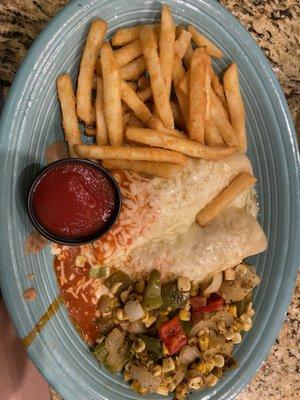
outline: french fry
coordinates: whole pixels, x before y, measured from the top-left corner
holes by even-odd
[[[234,199],[254,185],[256,181],[256,178],[247,172],[242,172],[230,182],[229,186],[227,187],[220,193],[207,205],[199,212],[196,219],[198,223],[202,226],[206,226],[219,215],[220,215],[222,211],[232,203]]]
[[[182,28],[183,29],[180,29],[178,36],[175,42],[175,46],[174,50],[176,55],[181,59],[183,59],[184,56],[188,50],[189,46],[191,42],[191,38],[192,34],[186,30]]]
[[[175,124],[184,130],[185,128],[185,123],[180,107],[178,103],[173,101],[170,101],[171,108],[173,113]]]
[[[147,88],[138,91],[137,94],[142,101],[145,102],[151,98],[152,96],[152,91],[151,87],[145,87]]]
[[[238,147],[241,152],[244,153],[247,151],[246,123],[245,118],[245,110],[239,87],[239,81],[237,65],[235,64],[231,64],[226,71],[223,78],[224,86],[230,117],[231,123],[236,133],[238,141]]]
[[[169,97],[167,93],[166,85],[162,73],[157,52],[157,47],[154,36],[153,31],[149,28],[143,27],[140,33],[140,38],[144,56],[147,67],[150,77],[151,87],[155,105],[158,112],[159,117],[165,126],[172,129],[174,128],[174,123],[173,116],[169,101]]]
[[[155,176],[167,179],[171,178],[178,172],[183,168],[179,165],[168,163],[160,163],[148,161],[141,161],[119,160],[103,160],[102,165],[106,168],[112,170],[126,170],[133,171],[137,173],[141,173],[150,176]]]
[[[223,140],[212,118],[209,118],[209,119],[205,121],[204,128],[205,144],[209,146],[223,146],[225,145]]]
[[[96,114],[96,143],[99,145],[106,145],[109,143],[108,132],[107,126],[104,113],[104,108],[103,87],[103,83],[102,78],[97,78],[97,89],[95,106]]]
[[[141,56],[124,65],[120,68],[120,73],[121,79],[125,80],[126,81],[133,81],[137,80],[146,69],[146,65],[143,56]]]
[[[188,129],[189,115],[189,97],[181,91],[179,87],[180,83],[185,75],[185,71],[181,60],[176,54],[174,58],[173,73],[173,82],[175,90],[175,92],[185,123],[185,124]]]
[[[112,45],[115,46],[123,46],[128,44],[134,41],[139,38],[139,34],[142,27],[141,25],[133,27],[132,27],[120,29],[121,30],[116,31],[111,40]],[[147,25],[151,28],[154,29],[154,25]]]
[[[138,57],[142,54],[142,50],[141,46],[140,41],[141,40],[137,39],[136,40],[129,44],[114,51],[115,58],[119,66],[121,67],[129,63],[133,60]],[[149,29],[152,31],[150,28]]]
[[[189,96],[190,90],[190,70],[188,70],[182,79],[179,84],[179,89],[187,96]]]
[[[99,159],[103,160],[108,159],[121,159],[141,161],[166,162],[177,164],[183,166],[187,163],[187,158],[183,154],[168,150],[161,149],[157,149],[141,147],[125,147],[117,146],[119,147],[102,146],[88,145],[78,144],[80,145],[75,145],[75,149],[79,156],[82,157],[94,159]],[[142,129],[140,128],[127,128],[130,129]]]
[[[182,134],[176,131],[165,128],[161,121],[154,115],[151,112],[147,106],[143,103],[135,92],[126,82],[122,81],[121,84],[121,98],[136,115],[142,122],[145,125],[153,129],[156,129],[163,132],[177,136],[182,137]]]
[[[123,124],[122,117],[121,94],[121,84],[119,67],[115,59],[114,54],[109,44],[106,41],[101,48],[101,63],[103,79],[103,88],[104,110],[108,133],[109,141],[112,146],[121,146],[123,142]]]
[[[236,147],[213,147],[205,146],[193,140],[185,138],[180,138],[160,132],[156,130],[136,128],[128,128],[126,131],[126,137],[130,140],[139,143],[155,147],[160,147],[164,149],[167,149],[182,153],[192,157],[201,158],[209,160],[217,160],[222,159],[231,155],[236,151]]]
[[[188,30],[192,35],[192,39],[195,44],[200,47],[204,47],[204,45],[207,49],[207,53],[211,56],[217,58],[221,58],[223,57],[223,53],[219,50],[217,46],[216,46],[208,39],[202,35],[196,30],[194,26],[190,25],[188,26]]]
[[[205,48],[198,48],[193,52],[192,61],[191,59],[189,86],[190,84],[189,97],[189,133],[191,138],[198,141],[199,143],[204,144],[204,124],[208,114],[208,113],[210,82],[210,60],[206,52]]]
[[[146,126],[148,126],[154,118],[153,114],[150,111],[147,106],[143,103],[135,92],[130,87],[125,81],[121,81],[121,97],[122,99],[137,116]]]
[[[184,66],[185,64],[186,69],[189,69],[190,67],[190,65],[193,53],[193,48],[191,43],[190,43],[183,58]]]
[[[96,64],[100,50],[107,28],[106,22],[98,19],[92,22],[87,38],[80,64],[76,97],[77,97],[77,116],[88,125],[92,124],[95,120],[92,115],[91,112],[92,88]]]
[[[215,73],[212,66],[211,67],[211,85],[215,93],[221,101],[226,112],[228,111],[228,106],[225,95],[224,91],[223,86],[220,82],[219,78],[218,77]]]
[[[212,88],[210,92],[211,96],[211,102],[210,113],[213,120],[221,136],[225,143],[229,146],[238,146],[237,136],[234,129],[228,120],[226,112],[221,102],[214,93]]]
[[[175,36],[175,25],[173,21],[170,9],[167,5],[163,5],[161,16],[161,20],[159,40],[159,59],[161,67],[161,71],[164,78],[167,92],[168,98],[170,97],[172,77],[173,64],[174,60]]]
[[[117,31],[116,31],[111,40],[111,44],[114,46],[123,46],[128,44],[134,41],[139,38],[139,35],[141,28],[140,26],[133,26],[135,27],[124,28]]]
[[[76,157],[77,155],[74,149],[75,144],[81,143],[81,135],[78,123],[76,112],[76,102],[71,79],[70,75],[64,74],[57,77],[57,88],[58,96],[60,103],[62,115],[62,124],[63,126],[65,139],[68,144],[69,152],[71,157]]]

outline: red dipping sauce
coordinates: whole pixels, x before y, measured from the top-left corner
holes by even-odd
[[[31,205],[35,218],[44,229],[54,236],[72,240],[83,238],[87,238],[105,229],[106,225],[111,225],[112,219],[116,219],[116,208],[118,205],[117,193],[112,178],[91,162],[82,162],[80,160],[76,161],[59,162],[51,168],[45,171],[34,185],[31,197]]]

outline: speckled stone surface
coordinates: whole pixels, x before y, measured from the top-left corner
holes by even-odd
[[[223,5],[232,12],[249,31],[267,55],[282,86],[285,94],[299,135],[300,131],[300,5],[299,0],[219,0]],[[282,329],[267,359],[242,393],[237,396],[237,400],[263,400],[267,399],[278,400],[295,400],[300,398],[300,275],[299,273],[296,289]],[[58,10],[66,4],[68,0],[0,0],[0,79],[5,93],[7,93],[15,73],[31,43],[42,29]],[[53,393],[53,399],[57,398]]]

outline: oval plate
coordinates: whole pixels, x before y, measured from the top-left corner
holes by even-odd
[[[237,394],[256,371],[267,354],[278,333],[291,297],[298,268],[299,250],[294,244],[300,242],[299,221],[299,157],[293,124],[283,94],[263,53],[243,27],[217,2],[210,0],[194,0],[182,1],[170,0],[170,4],[177,23],[187,24],[192,23],[223,50],[225,57],[214,65],[220,71],[233,60],[239,65],[242,93],[245,100],[249,146],[249,153],[258,182],[257,186],[261,210],[260,219],[269,241],[268,250],[253,260],[262,279],[261,283],[255,294],[255,306],[257,313],[252,330],[246,334],[235,355],[239,362],[239,368],[227,374],[215,388],[191,395],[191,399],[218,399],[231,398]],[[104,1],[78,0],[71,3],[59,13],[42,33],[31,48],[16,77],[9,94],[2,117],[0,145],[1,157],[0,179],[1,189],[1,286],[6,303],[19,337],[24,337],[33,327],[58,293],[50,252],[46,249],[37,255],[25,256],[23,250],[24,240],[32,228],[25,210],[26,189],[44,161],[44,149],[51,143],[62,136],[59,105],[56,96],[55,81],[58,73],[69,72],[75,81],[83,45],[90,22],[96,16],[109,21],[109,36],[116,28],[159,20],[161,6],[158,2],[149,0],[108,0]],[[69,320],[66,310],[62,306],[28,348],[30,357],[47,380],[66,400],[90,399],[136,399],[141,397],[129,389],[119,376],[114,376],[98,366]],[[26,303],[22,296],[24,289],[32,285],[37,288],[37,299],[31,303]],[[25,276],[31,272],[35,273],[35,280],[31,283]],[[153,395],[146,398],[159,398]]]

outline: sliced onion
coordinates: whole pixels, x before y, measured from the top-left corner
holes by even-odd
[[[195,361],[195,359],[199,357],[200,355],[198,350],[196,346],[185,345],[181,350],[179,355],[179,359],[182,364],[188,365]]]
[[[130,372],[132,379],[137,380],[142,387],[143,388],[148,389],[153,392],[157,389],[161,382],[161,378],[157,377],[154,377],[152,373],[151,373],[144,367],[140,365],[131,364]]]
[[[220,272],[215,275],[214,276],[211,284],[205,289],[204,294],[205,296],[212,294],[210,293],[215,293],[220,289],[222,282],[223,276],[222,272]]]
[[[124,308],[124,310],[130,322],[134,322],[144,317],[144,311],[141,305],[138,300],[131,300],[127,302]]]

